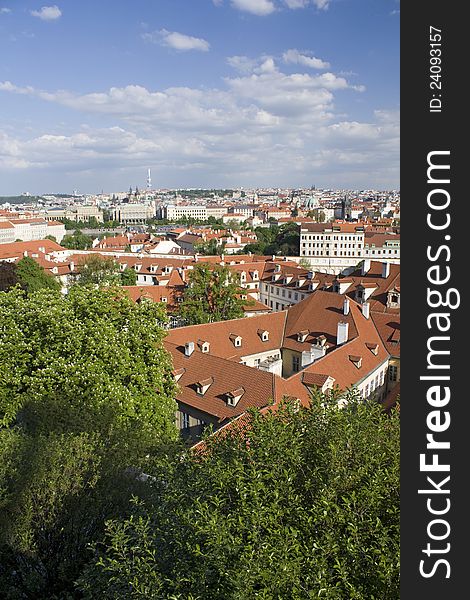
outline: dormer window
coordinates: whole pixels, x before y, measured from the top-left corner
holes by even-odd
[[[397,289],[393,289],[388,292],[387,297],[387,307],[399,307],[400,305],[400,293]]]
[[[269,340],[269,331],[260,329],[259,328],[257,332],[262,341],[265,342]]]
[[[135,264],[134,267],[133,267],[135,271],[139,272],[142,266],[141,264]]]
[[[245,392],[245,388],[241,387],[237,389],[229,392],[227,392],[226,396],[228,405],[235,407]]]
[[[179,368],[181,369],[176,369],[172,371],[172,374],[176,382],[182,377],[186,370],[185,368]]]
[[[150,265],[150,269],[149,267],[150,272],[155,273],[156,273],[158,269],[158,265]]]
[[[379,348],[379,344],[375,343],[366,342],[366,347],[376,356],[377,356]]]
[[[259,274],[257,270],[256,270],[252,272],[252,279],[255,281],[259,280]]]
[[[361,356],[353,355],[349,355],[349,360],[353,363],[355,367],[359,369],[362,365],[362,358]]]
[[[167,303],[168,301],[167,297],[162,297],[161,300],[163,303]]]
[[[242,282],[246,282],[246,272],[244,271],[243,270],[240,274],[240,281]]]
[[[275,267],[275,273],[280,273],[281,269],[281,265],[280,264],[276,264]]]
[[[299,278],[296,283],[297,287],[302,287],[304,284],[306,280],[303,278]]]
[[[197,343],[202,353],[209,353],[210,347],[210,343],[207,341],[199,339]]]
[[[302,343],[305,342],[305,341],[309,334],[309,330],[303,330],[297,333],[297,341]]]
[[[199,395],[204,395],[212,384],[213,382],[213,378],[211,377],[197,382],[196,385],[196,390]]]
[[[284,280],[285,284],[289,284],[292,280],[293,279],[293,275],[291,274],[286,274]]]
[[[241,347],[242,345],[242,337],[238,335],[234,334],[230,334],[229,337],[230,341],[231,340],[235,347]]]

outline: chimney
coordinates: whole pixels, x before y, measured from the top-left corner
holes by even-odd
[[[382,278],[386,278],[389,276],[390,272],[390,263],[386,262],[383,262],[382,265]]]
[[[364,259],[362,266],[361,274],[364,275],[370,270],[371,263],[370,259]]]
[[[338,346],[344,343],[348,340],[348,337],[349,323],[345,322],[339,322],[337,326],[337,344]]]
[[[349,298],[346,297],[344,300],[343,305],[343,314],[348,316],[350,308],[350,303]]]
[[[187,342],[185,345],[185,356],[189,357],[190,356],[191,356],[194,351],[195,346],[194,343],[195,342]]]
[[[364,302],[362,305],[362,310],[363,316],[367,319],[369,319],[370,311],[370,306],[369,302]]]

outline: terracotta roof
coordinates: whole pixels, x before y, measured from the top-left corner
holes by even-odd
[[[375,324],[381,338],[386,347],[389,354],[396,357],[400,357],[400,315],[395,313],[389,313],[375,312],[371,312],[371,318]]]
[[[354,299],[356,288],[360,285],[366,288],[376,286],[375,290],[371,295],[368,301],[370,305],[371,311],[399,312],[399,308],[395,309],[387,309],[387,293],[394,289],[399,291],[400,283],[400,264],[389,264],[389,274],[387,278],[382,277],[383,262],[379,261],[370,261],[370,270],[366,273],[362,275],[362,266],[357,269],[346,278],[337,278],[338,282],[351,280],[353,282],[345,294]]]
[[[349,322],[348,339],[356,338],[358,334],[352,314],[344,315],[343,310],[343,296],[320,290],[314,292],[301,302],[290,308],[288,312],[283,347],[301,352],[309,349],[311,345],[318,336],[324,335],[330,348],[336,346],[338,322]],[[303,342],[298,341],[298,334],[308,329],[310,333]]]
[[[276,397],[275,379],[279,379],[274,374],[257,370],[235,362],[230,364],[230,368],[227,368],[227,361],[212,354],[204,354],[196,350],[189,357],[184,355],[184,348],[171,343],[167,337],[164,343],[167,350],[171,353],[175,370],[183,368],[186,370],[178,381],[179,391],[176,399],[181,403],[216,417],[219,423],[229,420],[245,412],[248,408],[265,406]],[[227,394],[242,387],[246,390],[235,407],[227,404]],[[212,377],[212,382],[209,388],[203,396],[197,393],[197,385]]]
[[[59,251],[63,251],[67,250],[55,242],[49,239],[40,240],[27,242],[16,242],[0,244],[0,260],[12,258],[22,258],[26,251],[30,257],[34,253],[38,253],[42,252],[48,254]],[[40,251],[40,247],[44,249],[44,251]]]
[[[345,389],[356,383],[389,359],[389,355],[372,320],[364,317],[358,304],[351,300],[350,313],[354,321],[357,334],[353,339],[337,347],[295,376],[300,376],[304,373],[329,374],[341,389]],[[376,355],[369,350],[365,343],[378,344],[378,350]],[[359,368],[350,360],[349,355],[362,358]]]
[[[210,343],[210,355],[217,356],[239,362],[243,356],[278,349],[282,346],[282,341],[286,315],[285,311],[232,320],[173,329],[168,334],[167,341],[181,347],[187,342],[191,341],[195,342],[202,337]],[[258,328],[269,331],[269,340],[263,342],[257,332]],[[242,345],[236,348],[230,336],[240,336],[242,340]],[[201,352],[196,346],[195,353]]]

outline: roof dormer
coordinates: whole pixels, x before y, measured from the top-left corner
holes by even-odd
[[[211,377],[206,379],[196,382],[196,388],[197,394],[202,395],[204,395],[212,384],[213,382],[213,377]]]
[[[400,292],[399,288],[394,287],[392,290],[388,291],[387,296],[387,308],[396,308],[400,307]]]
[[[245,392],[245,388],[244,390],[243,386],[232,391],[227,392],[226,396],[228,405],[235,407]]]
[[[297,341],[302,343],[305,342],[305,341],[309,334],[310,333],[308,329],[307,330],[303,330],[298,332],[297,335]]]
[[[296,283],[296,286],[300,288],[301,287],[305,284],[306,280],[305,278],[299,278]]]
[[[235,347],[241,347],[242,345],[242,337],[236,334],[230,334],[229,337],[230,341],[231,340]]]
[[[313,291],[318,287],[319,283],[319,281],[315,280],[311,280],[308,286],[308,291]]]
[[[365,344],[368,349],[376,356],[377,356],[379,348],[379,345],[376,343],[366,342]]]
[[[251,274],[253,281],[258,281],[259,279],[259,274],[258,270],[254,270]]]
[[[240,282],[242,283],[246,282],[247,276],[247,275],[245,271],[241,271],[240,276]]]
[[[263,342],[265,342],[269,340],[269,331],[261,329],[259,329],[258,328],[257,333]]]
[[[349,360],[353,363],[356,368],[361,368],[362,364],[362,358],[361,356],[353,355],[349,355]]]
[[[197,343],[202,353],[209,353],[210,347],[210,343],[207,341],[199,339]]]
[[[181,368],[177,369],[172,370],[172,374],[176,382],[178,382],[181,377],[182,377],[186,370],[185,368]]]

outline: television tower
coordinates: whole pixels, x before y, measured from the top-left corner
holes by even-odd
[[[151,181],[151,171],[149,167],[147,177],[147,189],[151,189],[152,186]]]

